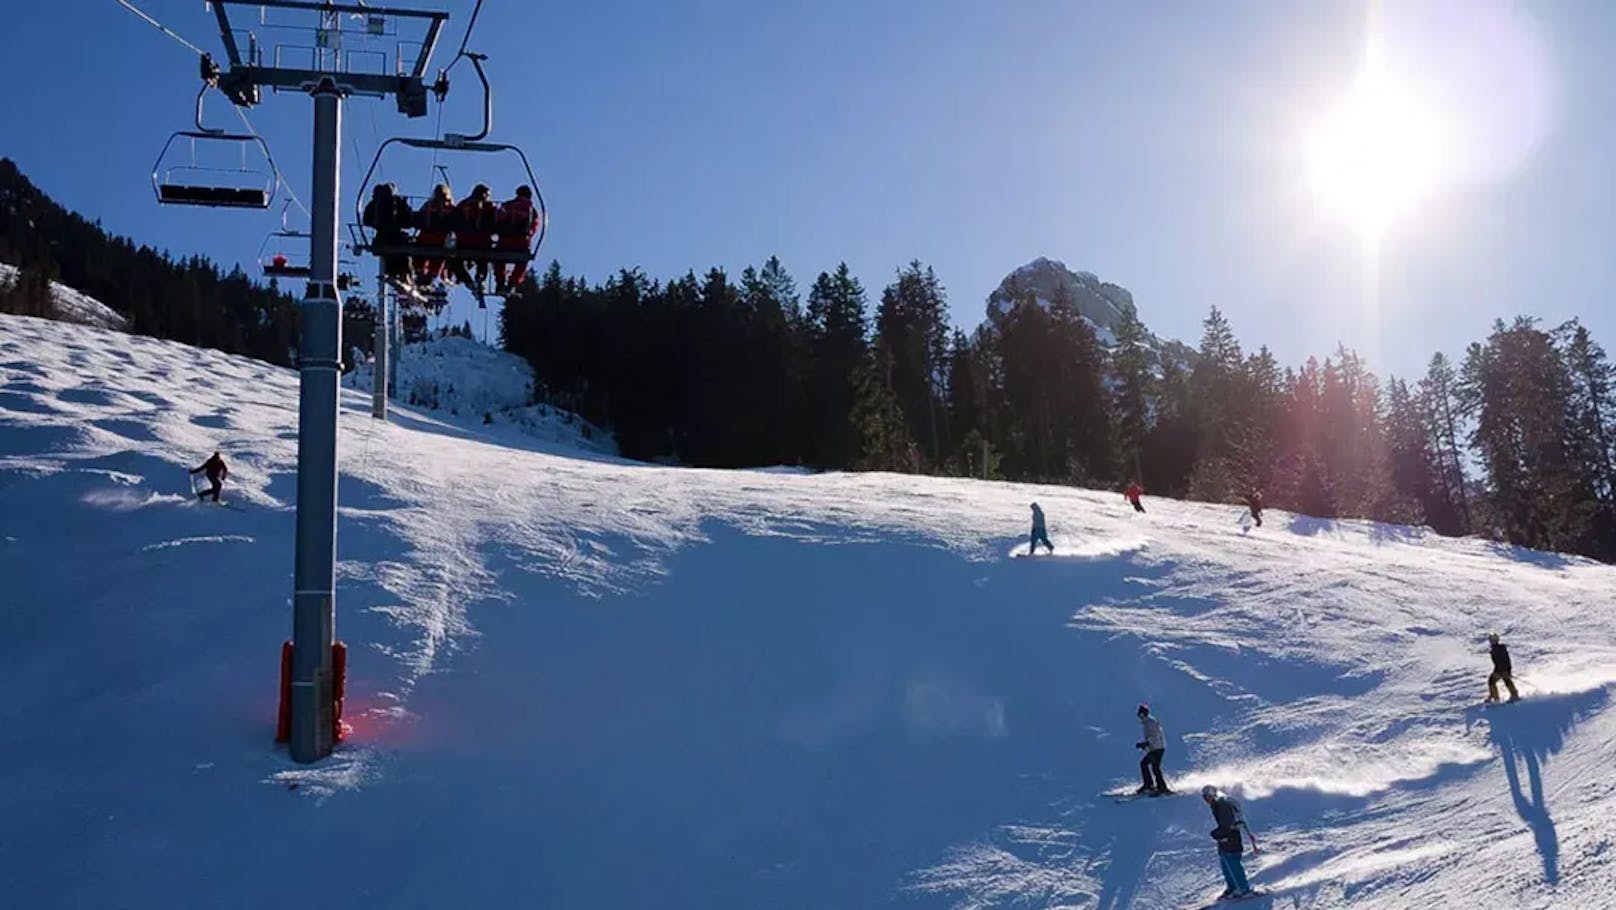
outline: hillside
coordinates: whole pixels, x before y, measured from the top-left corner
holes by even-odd
[[[371,422],[364,392],[343,391],[337,631],[350,647],[349,741],[327,762],[297,767],[271,745],[278,646],[289,631],[297,376],[257,360],[68,324],[0,315],[0,552],[10,630],[0,640],[0,880],[16,906],[280,906],[306,888],[309,906],[766,907],[1199,907],[1220,889],[1207,808],[1192,795],[1119,804],[1105,794],[1137,780],[1135,703],[1150,701],[1168,730],[1167,775],[1182,792],[1213,782],[1239,795],[1263,849],[1246,864],[1267,895],[1242,908],[1607,908],[1616,889],[1616,716],[1607,703],[1616,675],[1616,567],[1397,526],[1316,520],[1272,510],[1258,530],[1233,507],[1154,500],[1136,517],[1115,493],[901,475],[698,470],[647,466],[447,414],[400,407],[392,423]],[[1512,642],[1524,701],[1484,710],[1486,629]],[[184,470],[218,447],[233,466],[224,508],[192,502]],[[1049,513],[1057,557],[1016,560],[1032,499]]]

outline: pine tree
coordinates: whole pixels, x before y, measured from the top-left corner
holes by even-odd
[[[1116,343],[1110,354],[1110,375],[1118,448],[1119,462],[1133,479],[1142,481],[1141,454],[1150,425],[1150,406],[1155,393],[1155,378],[1152,373],[1152,355],[1146,344],[1147,334],[1134,306],[1130,303],[1123,307],[1121,317],[1114,331]]]
[[[1420,398],[1425,407],[1425,422],[1431,433],[1431,448],[1436,457],[1436,482],[1447,505],[1446,511],[1454,512],[1459,520],[1457,533],[1470,533],[1473,527],[1464,462],[1460,450],[1460,409],[1457,403],[1458,381],[1456,372],[1445,356],[1438,351],[1430,360],[1425,378],[1420,381]]]
[[[1235,442],[1241,429],[1235,407],[1240,389],[1240,374],[1243,358],[1239,345],[1228,322],[1215,305],[1205,320],[1199,358],[1192,373],[1192,404],[1198,440],[1197,457],[1190,480],[1190,495],[1198,499],[1217,502],[1228,501],[1253,482],[1252,478],[1240,476],[1235,457]]]
[[[876,318],[875,345],[883,349],[892,366],[891,384],[911,438],[922,441],[928,463],[939,464],[945,451],[939,411],[948,340],[947,307],[943,290],[932,269],[912,260],[883,291]]]
[[[859,456],[859,439],[852,422],[853,405],[856,395],[856,377],[865,360],[866,342],[865,292],[843,262],[833,273],[820,273],[810,292],[807,310],[808,336],[812,365],[809,389],[811,415],[808,455],[809,463],[825,468],[849,468]]]
[[[859,455],[855,466],[861,470],[898,471],[913,470],[915,466],[910,455],[914,448],[907,433],[904,419],[892,381],[894,366],[890,353],[885,347],[874,346],[869,349],[857,374],[852,420],[859,436]]]

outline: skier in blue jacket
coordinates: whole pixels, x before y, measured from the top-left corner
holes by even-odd
[[[1043,512],[1038,504],[1035,502],[1031,504],[1032,522],[1028,556],[1034,555],[1037,545],[1042,543],[1052,555],[1054,548],[1048,536]]]

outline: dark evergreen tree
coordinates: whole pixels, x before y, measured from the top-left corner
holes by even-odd
[[[809,385],[810,429],[805,461],[822,468],[846,468],[853,465],[859,456],[860,440],[852,418],[858,372],[865,361],[867,325],[865,292],[844,262],[832,273],[820,273],[811,290],[807,310],[807,331],[812,365]]]
[[[915,260],[899,271],[894,282],[884,289],[875,322],[875,342],[891,365],[890,384],[907,428],[907,436],[921,444],[928,464],[940,464],[946,451],[946,420],[940,418],[948,344],[947,305],[943,290],[932,269]]]

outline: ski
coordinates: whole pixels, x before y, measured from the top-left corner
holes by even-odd
[[[1270,896],[1271,892],[1264,889],[1255,889],[1250,892],[1239,897],[1215,898],[1207,903],[1196,905],[1191,905],[1185,910],[1216,910],[1221,907],[1236,906],[1261,898]]]

